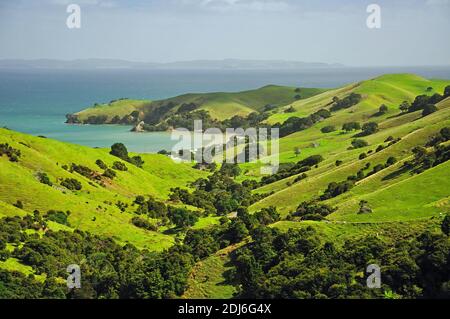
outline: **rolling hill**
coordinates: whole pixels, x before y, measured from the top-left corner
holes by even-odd
[[[309,118],[313,114],[327,109],[329,115],[318,118],[280,138],[281,174],[266,179],[260,175],[261,162],[239,164],[240,172],[232,176],[220,177],[221,169],[212,168],[212,172],[194,168],[192,164],[177,164],[167,156],[152,154],[140,154],[144,163],[141,168],[110,154],[109,150],[84,147],[0,129],[0,145],[12,147],[14,155],[0,156],[0,216],[29,216],[36,210],[44,213],[52,210],[67,212],[68,225],[49,220],[48,229],[36,231],[42,237],[49,229],[55,232],[81,230],[112,239],[124,248],[128,242],[141,250],[160,252],[184,242],[187,253],[195,262],[187,275],[185,285],[177,297],[190,298],[232,298],[242,291],[242,283],[229,279],[236,267],[234,263],[236,253],[244,249],[243,260],[249,260],[248,249],[258,237],[251,238],[243,220],[250,220],[275,207],[280,216],[275,221],[263,216],[258,222],[270,229],[291,235],[293,230],[317,231],[321,243],[331,242],[340,247],[348,240],[357,240],[373,237],[388,245],[410,240],[425,231],[438,232],[445,214],[450,211],[450,165],[448,161],[448,129],[450,125],[450,96],[446,94],[450,80],[427,79],[411,74],[390,74],[335,89],[325,90],[268,86],[257,90],[235,93],[188,94],[160,101],[119,100],[82,111],[68,118],[78,122],[95,121],[100,117],[107,123],[132,115],[145,118],[151,115],[163,120],[186,109],[190,112],[205,110],[215,119],[223,120],[238,115],[245,116],[253,112],[266,113],[267,117],[262,124],[282,126],[294,119]],[[233,202],[219,203],[227,214],[212,213],[183,229],[161,225],[152,230],[137,227],[132,221],[138,214],[136,196],[140,195],[180,207],[201,211],[214,211],[215,207],[207,206],[218,198],[208,198],[208,181],[219,179],[219,195],[225,198],[227,186],[245,194],[247,183],[255,183],[248,195],[252,201],[241,201],[248,214]],[[301,202],[316,203],[331,208],[330,213],[319,217],[298,215]],[[15,258],[0,262],[0,268],[31,274],[36,270]],[[81,189],[70,190],[61,183],[76,178],[81,184]],[[297,165],[313,157],[321,159],[313,164],[295,171]],[[350,96],[358,96],[357,102],[343,107],[335,107]],[[422,94],[428,103],[417,110],[413,107]],[[115,178],[105,178],[104,168],[115,168]],[[430,112],[424,112],[432,99],[439,97]],[[346,123],[359,123],[354,129],[343,130]],[[53,184],[43,183],[43,172]],[[6,248],[12,250],[17,247],[8,242]],[[410,107],[406,110],[399,107],[405,102]],[[91,175],[81,174],[87,167]],[[234,241],[236,232],[243,235]],[[181,263],[190,264],[183,256]],[[174,188],[181,188],[174,197]],[[101,170],[99,160],[106,166]],[[212,236],[219,236],[220,244]],[[13,158],[18,150],[21,156]],[[182,248],[172,254],[181,254]]]
[[[104,180],[105,184],[102,186],[76,172],[71,172],[62,167],[74,164],[88,167],[97,172],[101,171],[96,162],[99,158],[110,167],[117,161],[124,162],[109,154],[109,150],[97,149],[64,143],[48,139],[26,135],[5,129],[0,129],[0,144],[6,143],[22,152],[20,159],[17,163],[9,161],[5,156],[0,158],[0,200],[1,214],[9,216],[37,210],[44,213],[50,210],[71,211],[69,221],[73,229],[85,230],[111,237],[122,243],[130,242],[139,247],[145,247],[158,250],[169,247],[173,241],[173,237],[157,232],[146,231],[136,227],[130,223],[134,209],[130,206],[124,213],[117,207],[117,203],[122,202],[131,205],[136,195],[149,195],[166,201],[171,187],[185,187],[186,183],[206,175],[185,164],[176,164],[170,159],[161,155],[142,155],[145,162],[142,170],[127,163],[127,172],[118,171],[115,180]],[[60,186],[58,182],[66,178],[75,178],[82,183],[82,191],[71,191]],[[40,182],[37,175],[44,171],[53,183],[52,188]],[[12,206],[18,201],[23,202],[22,210]]]
[[[139,120],[143,120],[147,123],[154,121],[160,121],[179,111],[181,106],[186,105],[193,106],[189,111],[198,110],[207,110],[212,118],[220,120],[228,119],[236,115],[245,116],[256,111],[262,111],[268,105],[275,107],[284,106],[299,99],[305,99],[325,91],[324,89],[312,89],[306,88],[298,90],[292,87],[287,87],[270,85],[259,89],[235,93],[227,93],[223,92],[213,93],[192,93],[157,101],[144,101],[124,99],[104,104],[100,104],[69,116],[69,122],[96,124],[93,118],[100,119],[101,123],[121,122],[118,120],[114,121],[115,116],[121,120],[135,111],[140,112]],[[138,119],[136,118],[130,121],[133,123]],[[125,120],[125,122],[130,124],[130,122]]]

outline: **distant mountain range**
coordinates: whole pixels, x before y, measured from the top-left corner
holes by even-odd
[[[286,61],[282,60],[247,60],[235,59],[213,60],[203,60],[185,61],[165,63],[140,62],[112,59],[90,59],[68,60],[39,59],[35,60],[10,59],[0,60],[0,69],[138,69],[175,70],[245,70],[279,70],[333,68],[344,67],[340,64],[331,64],[315,62]]]

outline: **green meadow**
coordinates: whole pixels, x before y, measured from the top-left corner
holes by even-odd
[[[245,116],[253,112],[261,112],[269,105],[274,106],[265,124],[281,124],[293,117],[305,117],[331,106],[335,97],[342,99],[353,93],[361,95],[361,100],[353,106],[335,112],[310,127],[281,138],[279,158],[281,164],[296,163],[314,155],[322,155],[323,161],[308,170],[306,179],[298,180],[300,173],[266,184],[259,184],[252,192],[262,196],[248,208],[251,214],[275,206],[282,219],[269,227],[283,231],[312,227],[318,231],[323,241],[341,244],[348,239],[375,236],[390,243],[413,237],[421,231],[438,229],[443,216],[450,211],[450,163],[446,161],[417,174],[402,169],[414,156],[414,147],[424,146],[444,128],[450,127],[450,97],[437,103],[435,112],[424,117],[421,110],[403,114],[399,107],[404,101],[411,103],[420,95],[443,94],[450,80],[427,79],[411,74],[390,74],[345,86],[326,90],[286,87],[271,85],[255,90],[233,93],[188,94],[160,101],[121,100],[92,107],[75,114],[82,120],[92,116],[123,117],[135,111],[148,112],[168,103],[176,104],[175,111],[183,104],[194,103],[200,109],[208,111],[212,118],[222,120],[238,115]],[[7,156],[0,156],[0,217],[24,216],[37,211],[45,213],[51,210],[67,212],[69,226],[50,221],[47,228],[55,232],[81,230],[110,238],[124,247],[129,242],[138,248],[159,252],[169,248],[186,235],[186,231],[209,229],[220,225],[222,216],[210,215],[200,217],[195,224],[182,231],[173,227],[159,226],[152,230],[137,227],[131,222],[136,215],[135,197],[139,195],[173,205],[201,211],[196,207],[173,202],[170,197],[173,187],[193,191],[192,182],[209,176],[211,172],[194,168],[194,163],[176,163],[167,156],[155,154],[129,154],[141,156],[145,164],[140,168],[111,155],[108,149],[96,149],[23,134],[6,129],[0,129],[0,144],[6,143],[21,153],[19,161],[10,161]],[[197,262],[191,270],[183,298],[231,298],[239,292],[239,285],[229,281],[227,275],[233,268],[230,255],[238,248],[247,245],[247,241],[224,248]],[[364,178],[356,181],[351,189],[340,195],[323,200],[324,204],[334,207],[335,211],[320,221],[294,221],[289,217],[301,203],[322,196],[330,183],[345,181],[360,171],[364,172]],[[127,167],[126,171],[117,170],[115,179],[102,179],[102,185],[68,168],[73,164],[84,166],[99,174],[103,172],[96,163],[99,159],[110,168],[118,161]],[[377,123],[378,131],[362,137],[368,145],[354,149],[352,142],[362,130],[347,132],[341,128],[348,122]],[[250,180],[261,181],[261,163],[240,163],[241,173],[234,180],[240,182]],[[34,270],[13,258],[0,262],[0,268],[20,272],[26,275],[33,274]],[[60,185],[62,180],[74,178],[82,184],[81,190],[70,190]],[[367,174],[376,166],[384,165],[392,157],[396,162],[371,174]],[[38,180],[41,173],[46,174],[53,185],[49,186]],[[370,206],[370,213],[360,214],[360,203]],[[332,126],[335,130],[325,133],[321,129]],[[387,106],[385,112],[379,112],[381,104]],[[46,275],[39,275],[38,279],[43,281]],[[391,139],[397,139],[396,143],[389,145]]]

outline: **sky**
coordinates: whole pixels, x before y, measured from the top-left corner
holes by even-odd
[[[350,66],[402,66],[425,65],[450,65],[450,0],[206,0],[0,0],[0,59],[38,59],[42,58],[70,60],[74,59],[101,58],[148,62],[169,62],[208,59],[215,60],[230,58],[260,60],[286,60],[312,62],[339,63]],[[366,24],[367,6],[373,2],[381,7],[381,29],[369,29]],[[65,23],[69,15],[66,10],[70,3],[78,4],[81,9],[81,29],[69,29]]]

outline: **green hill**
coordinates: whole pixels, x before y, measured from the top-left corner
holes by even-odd
[[[431,137],[444,127],[449,126],[450,104],[449,99],[437,104],[439,111],[423,118],[420,111],[399,116],[399,105],[404,101],[412,102],[416,96],[423,94],[433,95],[436,91],[442,93],[449,81],[433,80],[428,80],[412,75],[404,74],[383,76],[372,80],[362,82],[345,88],[327,92],[304,101],[297,102],[294,106],[304,113],[309,114],[328,105],[333,97],[352,93],[360,93],[363,97],[362,101],[353,107],[336,112],[333,116],[306,130],[292,134],[280,140],[280,154],[281,162],[296,162],[309,156],[319,154],[326,159],[319,167],[308,172],[308,179],[298,183],[293,183],[297,176],[293,176],[262,187],[256,192],[265,193],[272,191],[276,192],[253,206],[253,210],[273,205],[279,207],[282,212],[287,213],[296,208],[299,203],[321,193],[330,182],[344,180],[350,175],[354,174],[368,162],[373,166],[385,162],[390,156],[394,156],[400,161],[409,157],[414,146],[425,144]],[[342,124],[353,121],[361,123],[369,122],[376,122],[379,126],[379,131],[364,138],[370,145],[360,149],[349,149],[356,132],[345,133],[341,130]],[[358,184],[351,192],[355,192],[365,187],[364,191],[368,193],[402,180],[401,176],[395,179],[380,181],[393,167]],[[374,152],[379,145],[386,145],[385,140],[390,136],[403,139],[398,143],[380,152]],[[388,105],[388,112],[379,116],[375,116],[381,104]],[[336,131],[329,133],[322,133],[320,129],[331,125],[335,127]],[[252,164],[246,164],[249,176],[257,174],[258,169],[252,168]],[[359,154],[370,151],[374,153],[363,160],[359,160]],[[294,153],[294,147],[299,147],[302,151],[301,155],[297,157]],[[336,167],[335,162],[342,159],[343,165]],[[427,91],[427,87],[433,87],[432,91]],[[418,203],[408,202],[413,206]],[[370,181],[373,187],[368,186]]]
[[[0,205],[3,215],[13,215],[25,212],[31,213],[35,210],[44,213],[50,210],[70,211],[69,221],[73,229],[80,229],[114,238],[122,243],[129,242],[139,247],[146,247],[158,250],[169,247],[173,241],[173,237],[157,232],[150,232],[136,227],[130,223],[133,211],[132,202],[137,195],[150,195],[165,201],[171,187],[185,187],[186,183],[206,175],[200,171],[195,170],[186,164],[176,164],[167,156],[146,154],[142,156],[145,163],[142,170],[126,162],[127,172],[118,171],[115,180],[104,180],[105,184],[101,186],[76,172],[71,172],[63,168],[66,164],[69,168],[72,163],[88,167],[94,171],[101,173],[102,171],[95,163],[100,159],[111,168],[115,162],[122,160],[108,154],[107,150],[90,148],[23,134],[0,128],[0,144],[7,143],[14,148],[20,150],[21,156],[19,162],[10,162],[6,156],[0,157]],[[59,182],[66,178],[75,178],[82,183],[82,191],[70,191],[61,186]],[[46,173],[53,185],[52,187],[41,183],[38,178],[38,173]],[[120,201],[130,206],[125,212],[121,212],[117,205]],[[21,200],[23,206],[22,210],[11,206]]]
[[[300,99],[305,99],[325,91],[324,89],[306,88],[298,88],[270,85],[259,89],[233,93],[218,92],[216,93],[193,93],[156,101],[142,101],[125,99],[111,102],[107,104],[100,104],[69,116],[69,122],[76,122],[93,124],[106,123],[113,123],[124,122],[128,124],[135,123],[138,119],[137,115],[132,120],[126,118],[131,114],[136,111],[140,113],[139,118],[147,123],[154,121],[158,121],[178,112],[183,105],[188,105],[187,113],[196,110],[204,110],[209,112],[210,116],[214,119],[223,120],[228,119],[236,115],[245,116],[256,111],[263,111],[266,106],[270,105],[275,108],[287,105]],[[115,116],[119,119],[114,120]]]
[[[165,155],[140,154],[144,164],[140,167],[111,155],[108,150],[85,147],[0,129],[0,192],[0,217],[23,216],[22,225],[37,210],[43,214],[54,214],[45,227],[23,230],[39,239],[57,233],[85,231],[111,240],[127,253],[110,247],[121,259],[129,253],[133,276],[124,284],[134,286],[134,273],[142,274],[139,284],[150,285],[152,289],[137,288],[145,297],[230,298],[244,292],[253,296],[249,284],[272,296],[309,297],[310,284],[299,293],[283,289],[294,282],[285,278],[296,275],[296,280],[306,280],[301,273],[316,267],[304,268],[297,277],[295,267],[316,254],[341,254],[344,246],[359,256],[367,254],[367,247],[354,248],[366,239],[374,240],[389,254],[399,242],[415,246],[414,238],[429,230],[438,241],[444,231],[440,224],[450,210],[449,151],[450,105],[449,80],[426,79],[412,74],[392,74],[330,90],[268,86],[257,90],[235,93],[189,94],[161,101],[120,100],[83,111],[68,119],[83,122],[115,122],[131,116],[165,120],[170,116],[206,109],[213,118],[222,120],[238,115],[245,116],[254,111],[268,115],[261,123],[289,128],[280,140],[280,172],[268,177],[260,175],[261,162],[244,163],[236,167],[224,165],[203,170],[193,168],[194,164],[178,164]],[[0,268],[25,274],[37,274],[36,280],[46,283],[47,273],[21,254],[23,241],[16,239],[4,242],[5,250],[15,252],[13,257],[0,261]],[[160,210],[163,203],[170,204],[175,219],[183,219],[181,207],[202,217],[176,227],[163,221],[165,217],[149,217]],[[394,285],[382,287],[388,296],[393,291],[403,296],[422,295],[417,285],[407,291]],[[353,278],[350,286],[362,278],[360,266],[346,260]],[[310,275],[320,283],[329,265],[320,264],[321,275]],[[388,255],[389,269],[396,271],[397,256]],[[340,284],[317,295],[330,294],[345,287]],[[241,278],[237,268],[259,276]],[[177,281],[173,286],[166,285],[167,277]],[[313,253],[304,252],[308,245],[316,247]],[[374,253],[363,262],[378,260]],[[353,129],[343,130],[347,123],[353,123]],[[105,258],[94,253],[94,260]],[[442,241],[436,249],[446,247]],[[257,281],[264,276],[271,279]],[[110,296],[102,291],[99,296]]]

